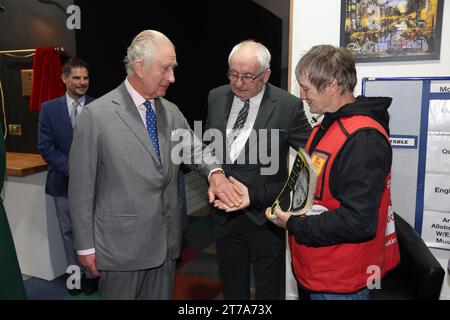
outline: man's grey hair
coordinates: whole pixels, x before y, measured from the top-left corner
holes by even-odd
[[[144,61],[144,66],[151,62],[154,57],[156,47],[164,43],[169,43],[173,46],[172,42],[163,34],[161,32],[153,30],[145,30],[140,33],[135,37],[130,45],[127,50],[127,55],[124,60],[125,65],[126,69],[128,75],[134,74],[133,64],[136,60],[140,60]]]
[[[270,67],[271,55],[268,49],[262,44],[253,40],[245,40],[234,46],[229,55],[228,62],[229,66],[233,55],[240,49],[244,47],[252,47],[255,53],[255,55],[260,65],[260,71],[271,68]]]
[[[347,49],[330,45],[318,45],[311,48],[306,54],[302,56],[297,65],[295,72],[297,79],[305,75],[318,92],[322,92],[325,86],[335,78],[340,89],[342,94],[345,90],[353,91],[357,83],[357,76],[355,62],[351,52]]]

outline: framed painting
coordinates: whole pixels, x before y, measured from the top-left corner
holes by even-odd
[[[356,62],[408,61],[415,60],[438,60],[440,56],[441,32],[443,8],[444,0],[341,0],[341,30],[340,45],[349,49],[353,52]]]

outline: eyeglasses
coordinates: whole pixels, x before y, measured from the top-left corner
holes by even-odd
[[[267,69],[264,69],[262,72],[255,76],[247,75],[240,75],[236,73],[231,73],[229,70],[227,74],[228,79],[232,82],[235,82],[239,80],[237,79],[241,79],[244,83],[249,84],[251,83],[263,74]]]

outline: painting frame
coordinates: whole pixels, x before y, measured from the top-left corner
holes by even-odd
[[[444,0],[341,0],[340,46],[351,50],[356,62],[412,61],[425,60],[440,60],[440,55],[443,9]]]

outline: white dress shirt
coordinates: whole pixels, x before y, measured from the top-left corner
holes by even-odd
[[[230,155],[230,160],[235,161],[244,147],[250,135],[252,129],[254,125],[265,90],[265,85],[262,90],[255,96],[249,99],[249,112],[244,126],[235,139],[231,146]],[[227,124],[226,129],[226,133],[227,139],[230,134],[238,116],[239,112],[244,105],[244,101],[243,101],[235,95],[234,97]]]

